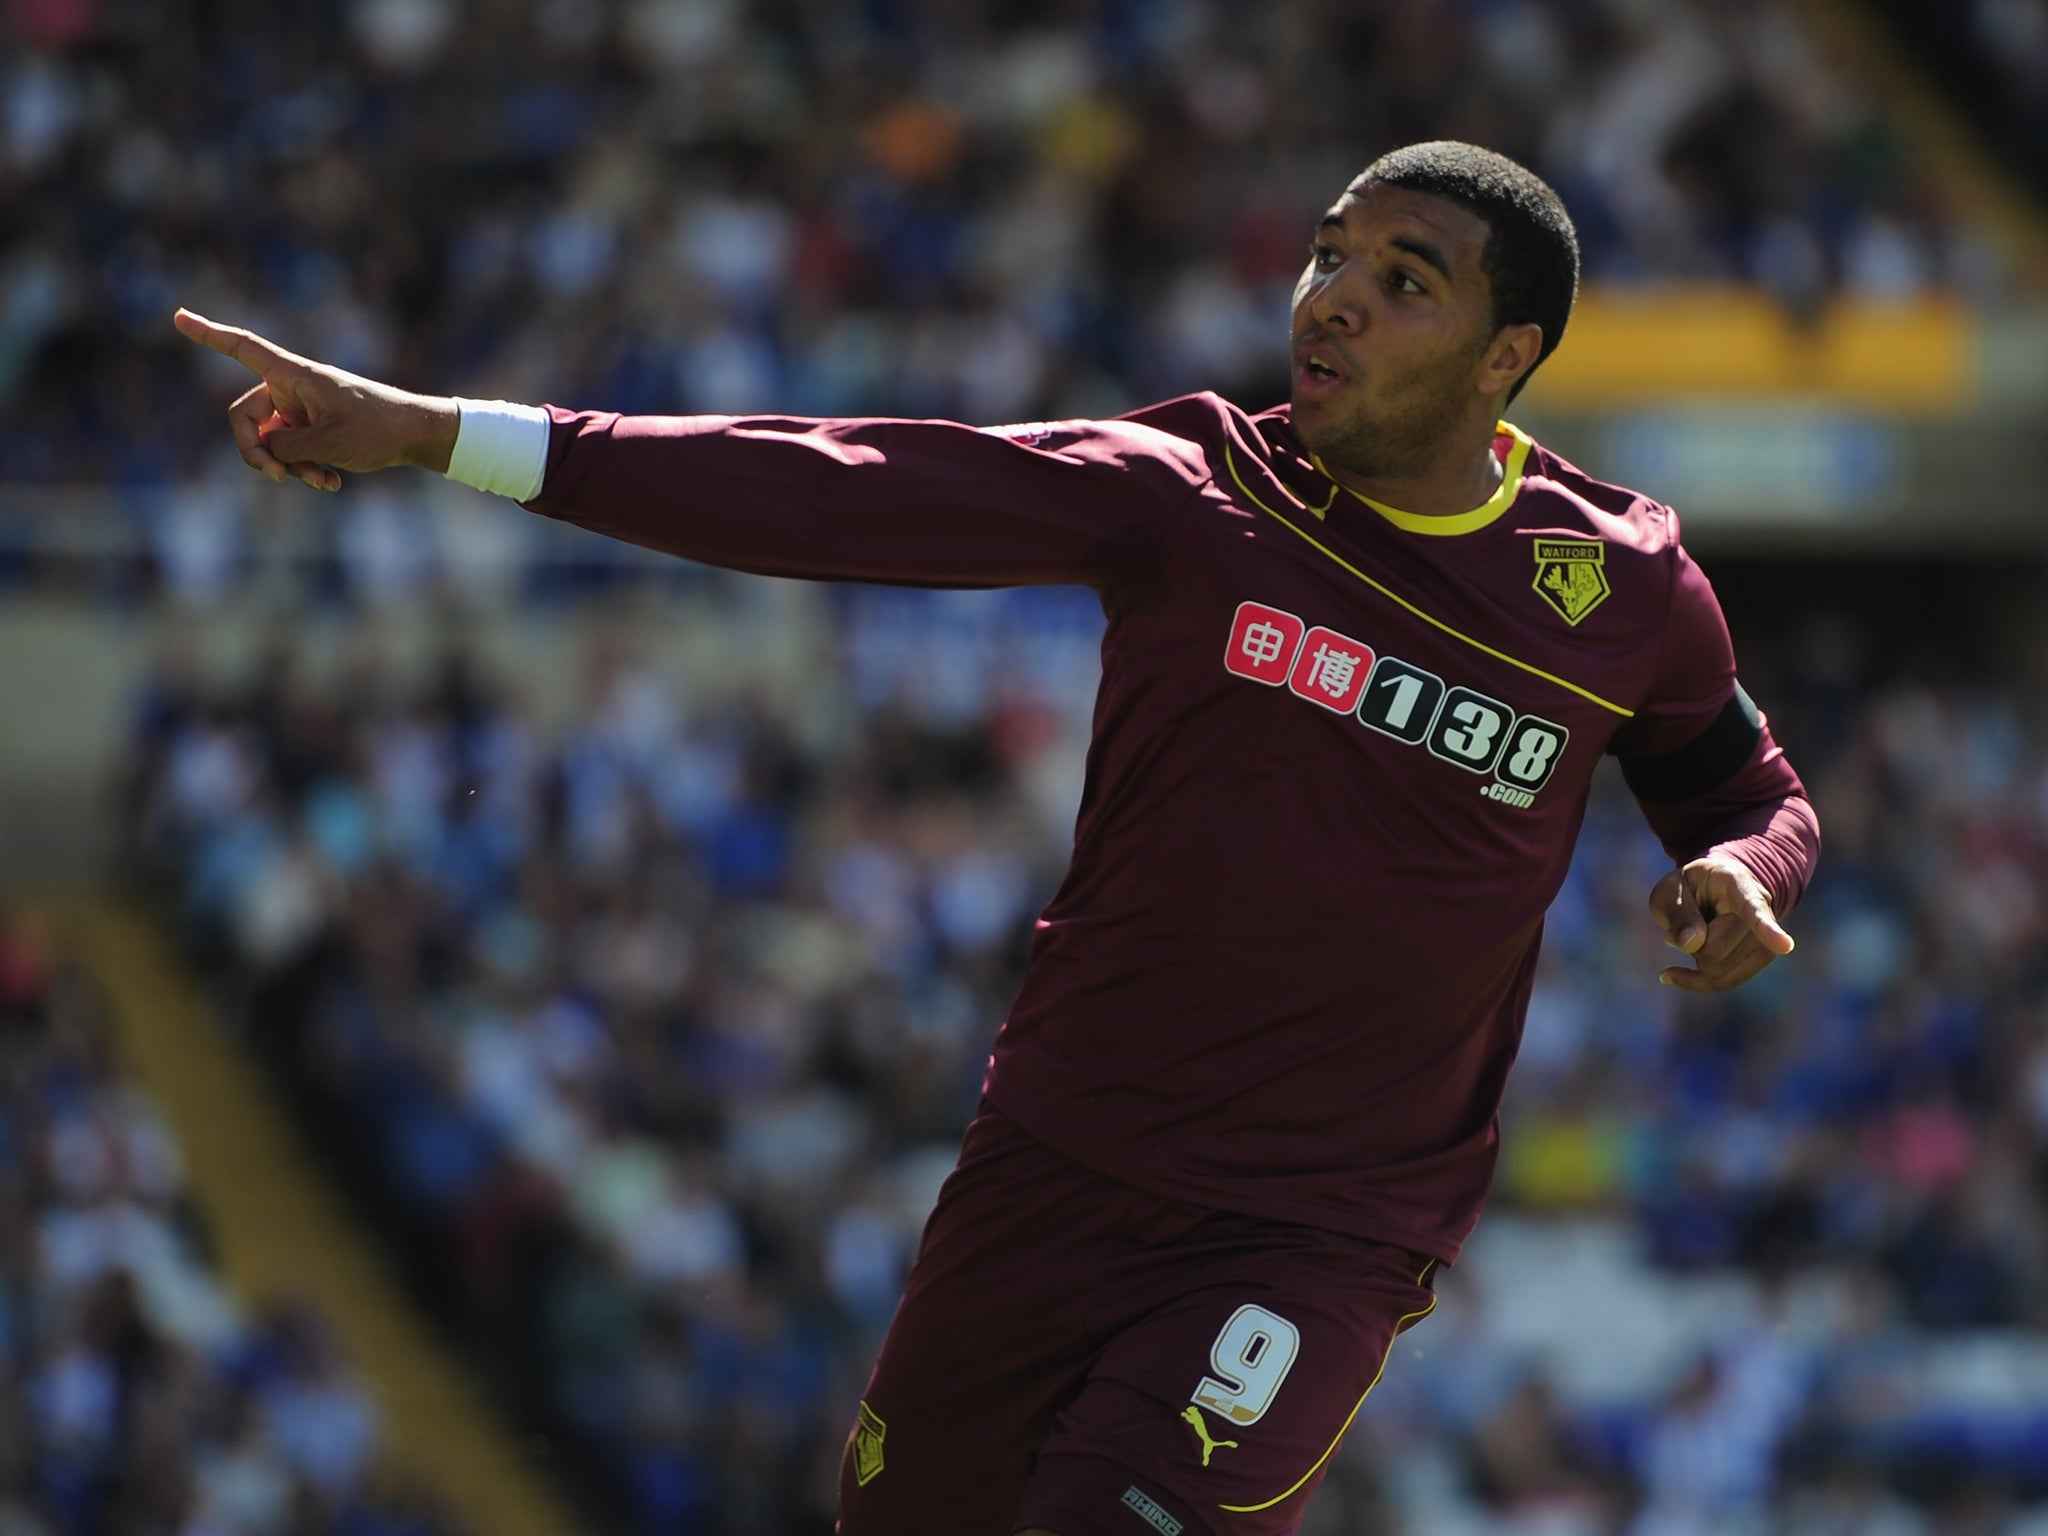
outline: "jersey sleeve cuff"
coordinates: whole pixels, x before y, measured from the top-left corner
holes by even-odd
[[[543,483],[550,440],[551,418],[544,408],[509,402],[457,398],[459,426],[446,477],[475,488],[523,502],[538,496]]]

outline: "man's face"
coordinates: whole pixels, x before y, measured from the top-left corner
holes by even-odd
[[[1490,286],[1481,264],[1489,226],[1469,210],[1443,198],[1372,182],[1358,182],[1329,210],[1315,232],[1311,261],[1296,286],[1292,325],[1292,421],[1305,444],[1327,462],[1368,476],[1411,469],[1485,404],[1477,384],[1493,338]]]

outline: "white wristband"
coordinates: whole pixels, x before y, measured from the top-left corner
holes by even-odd
[[[543,408],[509,402],[456,398],[459,414],[458,432],[446,474],[451,479],[483,491],[526,502],[538,494],[543,484],[550,439],[551,418]]]

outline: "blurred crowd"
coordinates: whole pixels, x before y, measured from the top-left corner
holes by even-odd
[[[178,1145],[146,1093],[124,1074],[112,1043],[106,1007],[91,978],[0,908],[0,1531],[7,1536],[454,1536],[459,1529],[426,1491],[382,1463],[377,1413],[322,1315],[282,1299],[248,1313],[232,1299],[210,1267],[205,1231],[185,1190]]]
[[[1312,218],[1372,154],[1419,137],[1467,137],[1530,163],[1565,195],[1598,283],[1754,282],[1803,314],[1832,296],[1996,295],[2005,278],[1877,94],[1768,0],[1283,0],[1247,9],[1211,0],[369,0],[281,10],[248,0],[0,2],[0,485],[112,487],[153,555],[133,581],[205,606],[246,584],[250,524],[279,510],[225,450],[217,412],[248,378],[168,331],[180,302],[412,388],[643,411],[930,414],[989,421],[1107,414],[1195,386],[1279,399],[1284,318]],[[174,645],[137,704],[125,824],[196,954],[394,1239],[415,1282],[614,1524],[653,1536],[824,1533],[846,1424],[1069,841],[1101,619],[1086,594],[837,592],[731,581],[666,564],[700,626],[677,656],[613,636],[590,651],[565,720],[453,639],[430,676],[401,667],[368,625],[336,649],[287,629],[240,675]],[[2048,667],[2014,652],[1983,668],[1881,669],[1865,625],[1783,633],[1745,668],[1823,806],[1829,849],[1789,962],[1729,1001],[1694,1003],[1650,983],[1663,959],[1641,903],[1662,862],[1625,795],[1603,781],[1546,942],[1494,1209],[1336,1459],[1306,1536],[2043,1536],[2048,1445]],[[209,1279],[168,1136],[114,1067],[91,986],[0,925],[0,1536],[429,1536],[447,1521],[376,1469],[374,1416],[319,1319],[283,1305],[244,1320]],[[493,600],[641,561],[441,486],[361,486],[303,525],[314,588],[396,606],[444,582]],[[2040,0],[1972,0],[1967,14],[2029,118]],[[0,538],[0,586],[29,567]]]
[[[1199,386],[1269,402],[1284,390],[1282,326],[1313,218],[1372,155],[1417,138],[1466,137],[1516,156],[1550,178],[1577,217],[1592,281],[1736,280],[1764,285],[1803,311],[1838,289],[1883,298],[1998,288],[2000,272],[1882,99],[1815,42],[1776,0],[1283,0],[1247,12],[1221,0],[360,0],[280,11],[257,0],[7,0],[0,84],[0,483],[111,483],[153,517],[166,487],[208,474],[220,449],[219,403],[248,380],[234,365],[194,355],[167,325],[177,303],[266,330],[291,348],[418,388],[626,410],[943,415],[979,422],[1103,414]]]
[[[1915,62],[1935,75],[1949,94],[1976,122],[1993,153],[2032,181],[2037,190],[2048,194],[2048,0],[1868,0],[1873,9],[1886,17],[1912,49]]]
[[[1019,974],[1029,919],[1055,883],[1068,840],[1099,618],[1058,591],[965,595],[815,589],[708,578],[691,603],[720,648],[695,674],[613,639],[591,651],[574,720],[544,729],[522,690],[491,680],[461,652],[406,686],[366,634],[323,656],[287,635],[238,683],[171,653],[138,714],[133,815],[140,846],[224,988],[245,1000],[428,1271],[522,1399],[642,1532],[824,1532],[846,1422]],[[2048,723],[2048,636],[2031,659],[1897,675],[1872,657],[1877,633],[1845,619],[1779,635],[1744,665],[1825,810],[1826,871],[1793,922],[1800,953],[1733,997],[1698,1002],[1653,985],[1664,952],[1641,904],[1664,863],[1624,791],[1603,780],[1550,932],[1510,1104],[1497,1200],[1431,1321],[1405,1338],[1305,1531],[1473,1536],[2037,1536],[2047,1528],[2048,1454]]]
[[[910,1251],[974,1103],[991,1036],[1019,976],[1030,918],[1056,881],[1073,808],[1100,618],[1088,593],[1040,590],[958,599],[881,589],[831,596],[787,587],[765,608],[741,584],[711,583],[692,600],[721,644],[704,685],[680,688],[622,643],[597,648],[568,731],[543,735],[521,696],[491,683],[457,651],[417,693],[398,687],[367,631],[321,672],[288,635],[267,649],[249,691],[222,692],[175,652],[140,711],[134,811],[140,849],[171,884],[189,932],[274,1045],[451,1316],[463,1318],[516,1396],[649,1531],[827,1529],[844,1418],[897,1298]],[[823,662],[790,638],[828,621],[845,604],[843,648]]]

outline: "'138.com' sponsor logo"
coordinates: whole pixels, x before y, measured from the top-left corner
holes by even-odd
[[[1526,808],[1548,781],[1570,737],[1566,727],[1525,713],[1468,687],[1447,685],[1442,678],[1395,656],[1377,653],[1367,644],[1270,606],[1248,601],[1237,608],[1224,661],[1232,673],[1269,686],[1285,686],[1295,695],[1339,714],[1354,714],[1367,727],[1491,780],[1480,793],[1496,803]]]

